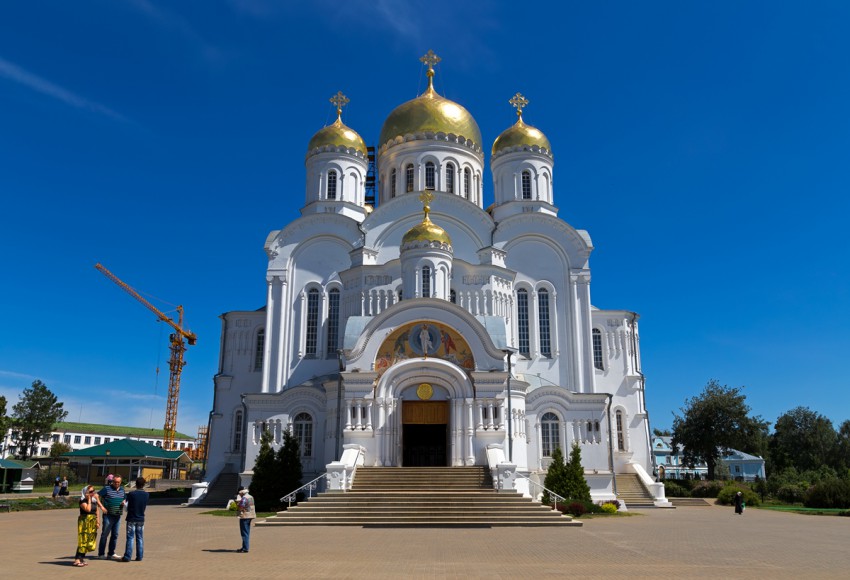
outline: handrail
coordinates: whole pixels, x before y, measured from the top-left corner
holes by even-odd
[[[310,494],[307,499],[312,498],[312,491],[317,488],[317,482],[321,479],[326,477],[328,473],[325,473],[304,485],[284,496],[280,498],[280,502],[288,501],[288,506],[286,507],[291,507],[292,501],[297,501],[297,493],[305,489],[309,490]]]
[[[561,500],[562,503],[566,504],[566,499],[561,496],[550,490],[544,486],[524,476],[517,474],[516,477],[524,479],[530,483],[539,487],[550,494],[550,496],[556,498],[552,506],[553,511],[555,511],[557,506],[558,500]]]

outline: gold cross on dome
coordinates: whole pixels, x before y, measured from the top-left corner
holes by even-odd
[[[430,211],[430,203],[434,198],[434,194],[429,191],[425,191],[420,194],[419,198],[423,205],[423,209],[425,213],[425,219],[428,220],[428,215]]]
[[[434,53],[430,48],[427,53],[419,59],[421,62],[429,67],[429,71],[432,72],[433,70],[433,66],[440,62],[441,58]]]
[[[522,109],[528,105],[529,101],[522,94],[518,92],[508,102],[517,109],[517,116],[521,118],[522,114]]]
[[[339,92],[331,98],[329,100],[332,104],[336,106],[338,116],[341,116],[342,108],[347,105],[350,101],[341,91],[337,91]]]

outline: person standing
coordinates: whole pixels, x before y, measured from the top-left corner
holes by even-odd
[[[59,495],[60,489],[61,489],[60,484],[60,478],[56,476],[55,480],[52,495],[52,500],[56,500]]]
[[[63,477],[63,478],[60,484],[60,488],[59,495],[61,496],[65,496],[69,495],[68,488],[68,482],[67,477]]]
[[[90,485],[83,488],[82,495],[79,501],[78,532],[78,543],[73,566],[78,567],[88,566],[85,560],[86,553],[96,550],[97,536],[97,529],[101,526],[98,519],[99,507],[99,497],[93,486]]]
[[[738,491],[735,496],[734,500],[735,510],[735,514],[742,515],[744,507],[744,501],[743,496],[741,491]]]
[[[236,551],[244,553],[249,552],[250,531],[251,522],[256,516],[254,499],[244,487],[238,491],[237,510],[242,540],[242,547]]]
[[[98,557],[103,559],[105,552],[108,558],[121,559],[115,553],[120,527],[120,521],[126,496],[125,491],[121,485],[122,479],[120,475],[115,475],[110,485],[103,488],[99,493],[101,503],[104,507],[103,524],[98,549]],[[106,552],[108,535],[109,539],[108,552]]]
[[[143,561],[144,545],[143,535],[145,519],[145,512],[148,502],[150,494],[143,489],[146,483],[145,477],[138,477],[135,483],[136,489],[127,494],[126,539],[126,547],[122,562],[129,562],[132,557],[134,542],[136,550],[136,561]]]

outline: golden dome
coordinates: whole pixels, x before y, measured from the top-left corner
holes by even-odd
[[[311,139],[308,146],[308,152],[326,146],[352,148],[360,152],[365,156],[367,152],[366,144],[359,134],[342,123],[339,117],[334,123],[319,130]]]
[[[423,221],[412,228],[402,237],[402,247],[413,242],[437,242],[441,244],[445,244],[451,247],[451,240],[448,234],[439,226],[433,223],[426,215]]]
[[[323,147],[343,147],[347,149],[352,148],[366,156],[368,152],[364,141],[359,134],[342,123],[341,118],[342,109],[350,100],[340,91],[330,99],[331,103],[335,105],[337,110],[337,118],[334,123],[319,130],[311,139],[308,145],[308,152]]]
[[[434,64],[442,60],[430,51],[419,60],[429,67],[427,73],[429,85],[427,89],[422,95],[395,108],[385,120],[380,134],[379,147],[391,140],[406,135],[426,132],[452,134],[472,141],[477,147],[481,146],[481,132],[472,115],[462,106],[439,95],[433,88]]]
[[[494,142],[492,149],[491,154],[494,155],[501,150],[519,146],[523,146],[532,147],[536,146],[547,151],[551,156],[551,144],[544,134],[536,128],[523,122],[521,116],[514,125],[510,127],[500,134]]]
[[[501,133],[494,142],[491,153],[493,155],[502,150],[517,147],[537,147],[545,152],[550,156],[552,155],[550,142],[542,132],[536,128],[523,122],[522,115],[522,110],[530,102],[522,95],[516,92],[516,95],[509,100],[509,103],[517,109],[517,120],[515,124]]]

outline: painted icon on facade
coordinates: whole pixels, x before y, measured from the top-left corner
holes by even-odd
[[[425,357],[438,358],[449,361],[468,370],[474,370],[475,366],[473,357],[468,344],[459,333],[449,327],[429,322],[415,322],[398,329],[385,339],[378,352],[375,362],[375,369],[380,375],[395,363],[412,358]]]

